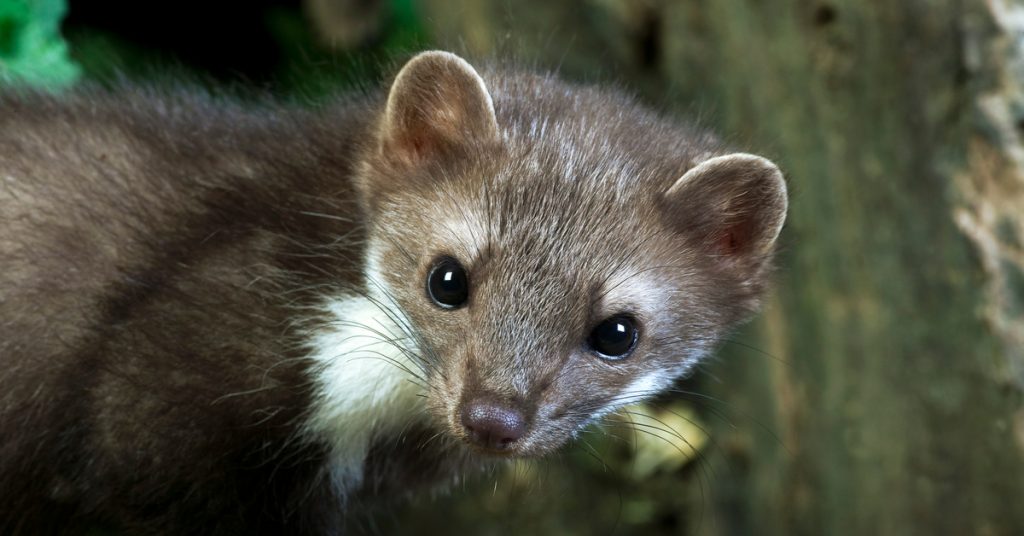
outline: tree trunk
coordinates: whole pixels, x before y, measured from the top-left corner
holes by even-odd
[[[726,403],[731,422],[708,415],[715,447],[705,450],[709,478],[670,474],[675,490],[687,489],[692,500],[677,532],[708,534],[1024,534],[1024,144],[1024,3],[1018,1],[890,0],[590,0],[585,2],[429,0],[421,4],[422,15],[440,39],[485,56],[514,50],[521,59],[561,68],[568,77],[624,80],[652,103],[707,122],[739,146],[775,158],[787,174],[793,193],[775,294],[762,317],[737,339],[744,344],[728,344],[710,370],[719,382],[702,381],[702,390]]]

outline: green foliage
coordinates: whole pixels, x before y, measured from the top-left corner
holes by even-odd
[[[396,60],[429,46],[429,41],[412,0],[389,0],[389,7],[379,36],[357,47],[347,48],[327,46],[317,38],[305,12],[295,3],[281,3],[257,8],[259,15],[246,20],[255,20],[258,27],[246,33],[248,39],[262,39],[252,47],[272,51],[255,70],[224,63],[202,63],[175,47],[175,43],[150,42],[119,30],[116,23],[100,28],[78,22],[66,28],[65,32],[74,58],[86,79],[103,84],[125,79],[160,85],[182,83],[203,86],[215,91],[238,90],[242,93],[257,88],[268,91],[280,97],[306,103],[316,102],[333,95],[374,87],[394,70]],[[205,32],[191,35],[189,44],[194,47],[218,47],[222,35]],[[228,9],[209,13],[206,26],[225,26],[225,32],[235,22]],[[135,26],[152,24],[151,20],[134,21]],[[88,11],[87,5],[77,9]]]
[[[79,68],[69,59],[67,46],[60,34],[60,22],[66,11],[66,0],[0,0],[0,83],[8,84],[12,83],[25,84],[50,89],[58,89],[72,84],[79,76]]]

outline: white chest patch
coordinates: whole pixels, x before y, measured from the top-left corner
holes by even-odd
[[[398,324],[409,325],[401,312],[390,308],[386,313],[375,303],[388,303],[363,297],[345,297],[329,301],[326,305],[332,319],[326,329],[314,334],[312,356],[318,367],[315,376],[316,392],[312,414],[307,424],[310,433],[329,442],[333,459],[332,474],[337,491],[343,496],[362,484],[364,463],[371,447],[378,438],[398,435],[412,422],[423,417],[422,389],[410,371],[418,371],[408,353],[416,351],[413,343]]]

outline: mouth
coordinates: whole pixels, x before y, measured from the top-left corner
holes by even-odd
[[[466,442],[469,449],[475,454],[485,458],[498,459],[504,459],[509,460],[524,457],[511,449],[494,449],[478,446],[472,443]]]
[[[474,454],[487,458],[500,459],[512,459],[525,457],[528,456],[520,448],[524,441],[520,440],[505,443],[488,440],[463,429],[453,429],[448,432],[456,438],[466,449]]]

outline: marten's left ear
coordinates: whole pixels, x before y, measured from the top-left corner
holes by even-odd
[[[664,215],[673,227],[699,243],[709,254],[751,276],[772,254],[774,245],[784,223],[788,204],[786,184],[778,167],[767,159],[752,154],[736,153],[711,158],[690,169],[664,193],[663,202]]]
[[[401,69],[391,88],[379,132],[379,148],[385,158],[396,159],[403,163],[415,164],[451,147],[471,143],[496,141],[500,137],[491,97],[482,79],[470,64],[457,55],[440,51],[429,51],[418,54]]]

